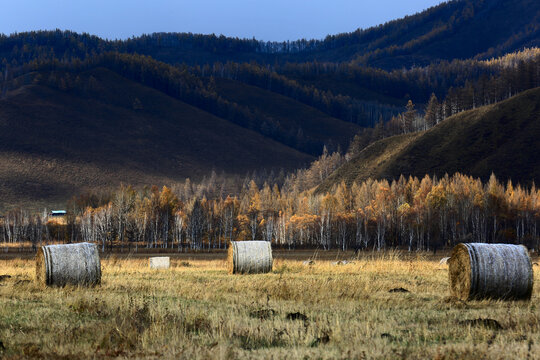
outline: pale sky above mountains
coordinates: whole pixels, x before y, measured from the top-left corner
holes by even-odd
[[[145,0],[94,0],[90,1],[68,0],[19,0],[15,1],[3,1],[0,10],[0,33],[8,34],[33,30],[47,30],[58,29],[89,33],[111,39],[123,39],[145,33],[160,32],[187,32],[208,34],[212,33],[235,37],[277,41],[306,39],[323,39],[326,35],[353,31],[359,28],[365,28],[418,12],[442,2],[438,0],[275,0],[271,1],[251,0]]]

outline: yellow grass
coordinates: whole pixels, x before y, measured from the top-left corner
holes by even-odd
[[[95,358],[124,357],[146,358],[225,359],[247,358],[332,359],[377,358],[498,359],[535,358],[540,350],[540,312],[536,305],[540,294],[536,285],[531,302],[502,302],[498,301],[464,302],[449,297],[447,266],[440,267],[437,260],[420,255],[407,258],[397,253],[364,256],[351,264],[336,266],[329,260],[317,260],[313,266],[303,266],[302,261],[279,258],[275,259],[273,273],[256,275],[228,275],[225,256],[215,259],[171,259],[171,270],[149,270],[147,258],[124,259],[112,257],[102,260],[103,272],[102,285],[95,288],[46,288],[29,281],[35,276],[33,260],[0,260],[0,273],[13,276],[0,283],[0,339],[5,348],[0,353],[5,358]],[[498,330],[459,322],[479,318],[490,318],[498,321],[503,328]],[[288,314],[298,312],[307,316],[308,320],[289,320]],[[399,287],[407,289],[408,293],[388,292]],[[535,279],[539,275],[535,266]]]

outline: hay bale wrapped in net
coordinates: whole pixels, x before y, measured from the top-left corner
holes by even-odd
[[[454,247],[449,263],[450,290],[452,295],[462,300],[485,299],[530,299],[533,287],[533,273],[531,261],[526,247],[521,245],[499,244],[469,243],[461,243]]]
[[[170,265],[170,257],[150,257],[149,260],[149,267],[152,269],[169,269]]]
[[[36,261],[36,279],[38,283],[52,286],[79,285],[88,286],[100,284],[101,280],[101,267],[99,253],[96,245],[89,243],[80,243],[76,244],[56,245],[41,246],[38,250]]]
[[[228,253],[228,266],[230,274],[243,274],[266,273],[271,272],[273,263],[271,243],[267,241],[232,241],[229,246]]]

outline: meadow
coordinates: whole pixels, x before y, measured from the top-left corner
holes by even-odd
[[[478,301],[463,302],[449,296],[447,265],[438,265],[441,257],[420,253],[407,254],[395,251],[380,253],[311,253],[276,252],[273,273],[254,275],[228,275],[225,253],[209,255],[185,254],[171,258],[171,270],[149,270],[147,256],[102,256],[102,285],[92,288],[74,287],[46,288],[34,282],[35,271],[33,258],[0,257],[0,359],[34,358],[53,359],[121,358],[251,359],[517,359],[537,358],[540,348],[540,320],[538,279],[530,302]],[[337,265],[335,260],[354,258],[352,263]],[[303,263],[308,258],[315,258],[313,265]],[[534,266],[536,280],[539,274],[538,267]]]

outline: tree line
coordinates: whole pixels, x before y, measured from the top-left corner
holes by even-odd
[[[417,107],[410,99],[404,107],[402,112],[393,116],[386,122],[381,117],[372,128],[364,128],[353,140],[349,148],[349,153],[356,154],[369,144],[386,137],[401,134],[427,130],[453,115],[482,106],[489,105],[505,100],[526,90],[535,88],[540,86],[540,49],[535,48],[512,54],[500,58],[478,62],[462,62],[466,64],[480,64],[478,68],[491,69],[490,71],[473,71],[479,76],[464,81],[462,86],[450,87],[443,97],[438,97],[433,91],[426,105]],[[427,71],[428,75],[432,71]]]
[[[35,247],[43,243],[88,241],[97,243],[103,251],[120,248],[136,251],[142,248],[159,248],[180,251],[224,249],[231,240],[251,240],[260,239],[273,242],[274,246],[290,249],[306,248],[331,249],[379,250],[397,247],[409,250],[435,250],[465,241],[518,243],[539,249],[540,189],[515,185],[511,181],[502,185],[493,174],[487,182],[458,173],[452,176],[415,178],[402,176],[396,180],[369,180],[349,185],[342,182],[326,193],[304,192],[293,186],[264,183],[261,187],[252,181],[244,185],[237,195],[216,196],[211,198],[195,193],[193,183],[176,189],[154,187],[138,190],[124,185],[108,197],[82,196],[73,199],[68,203],[65,225],[49,220],[46,214],[32,214],[28,211],[16,210],[6,213],[0,221],[1,239],[6,247],[29,242]]]

